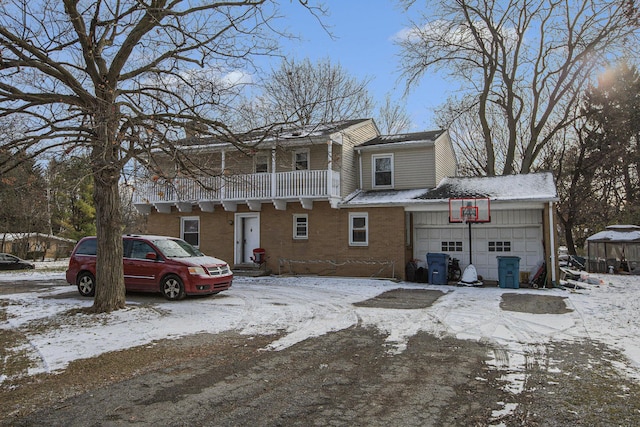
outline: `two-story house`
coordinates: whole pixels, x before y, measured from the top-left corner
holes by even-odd
[[[224,259],[238,267],[254,265],[255,249],[264,249],[265,267],[274,273],[392,277],[404,279],[406,263],[415,258],[425,260],[426,251],[443,251],[459,258],[468,250],[463,226],[446,221],[449,207],[447,191],[436,187],[457,174],[457,162],[448,133],[442,130],[387,136],[381,135],[372,119],[360,119],[282,131],[265,139],[247,154],[230,143],[192,137],[182,148],[199,159],[202,176],[185,177],[167,161],[168,180],[151,177],[136,186],[134,197],[136,208],[148,215],[148,231],[152,233],[179,236],[200,248],[204,252]],[[527,206],[534,211],[529,219],[537,229],[532,241],[538,239],[535,254],[523,264],[524,269],[530,267],[536,257],[545,258],[543,230],[545,203],[555,197],[554,188],[544,194],[543,200]],[[497,255],[484,250],[487,266],[481,272],[491,279],[498,274],[490,265]],[[506,227],[516,228],[523,222],[515,221]],[[482,247],[490,242],[475,241],[474,246]],[[502,197],[492,195],[499,205]]]

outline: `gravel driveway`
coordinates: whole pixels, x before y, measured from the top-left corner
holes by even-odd
[[[351,327],[310,338],[278,351],[264,350],[283,335],[249,335],[232,332],[193,335],[174,340],[160,340],[153,343],[74,362],[59,374],[42,374],[2,383],[0,399],[3,403],[0,420],[3,425],[115,426],[119,425],[312,426],[383,426],[504,425],[509,426],[636,425],[640,415],[640,387],[616,368],[625,363],[623,356],[596,342],[550,342],[524,348],[525,371],[515,372],[504,371],[512,354],[490,343],[419,332],[410,337],[403,352],[390,351],[386,333],[359,323]],[[357,307],[391,313],[400,310],[419,310],[429,307],[445,294],[441,290],[396,289],[356,303]],[[568,308],[557,296],[504,293],[500,309],[514,312],[561,313]],[[21,287],[15,283],[12,293]]]

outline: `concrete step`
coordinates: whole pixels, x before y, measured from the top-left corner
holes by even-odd
[[[267,276],[271,275],[271,271],[264,267],[255,266],[247,265],[237,265],[232,268],[232,270],[235,276],[241,276],[254,277]]]

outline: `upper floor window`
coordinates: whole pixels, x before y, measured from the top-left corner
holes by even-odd
[[[293,156],[293,162],[294,170],[309,170],[309,157],[310,153],[308,149],[303,149],[294,151]]]
[[[350,213],[349,216],[349,246],[368,246],[368,213]]]
[[[308,214],[293,214],[293,239],[308,239]]]
[[[199,224],[200,222],[199,217],[181,217],[181,238],[190,244],[195,247],[199,247]]]
[[[269,157],[267,153],[262,152],[258,152],[254,157],[254,165],[255,173],[269,173]]]
[[[384,155],[376,155],[372,156],[373,180],[373,187],[393,187],[393,154],[386,154]]]

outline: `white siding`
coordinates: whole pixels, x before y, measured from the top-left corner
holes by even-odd
[[[445,177],[457,176],[457,162],[454,150],[448,132],[444,132],[435,142],[435,181],[436,185]]]
[[[421,188],[432,188],[436,186],[434,164],[435,160],[433,147],[422,147],[418,149],[404,150],[398,150],[394,152],[394,159],[395,189],[399,190]]]
[[[376,155],[393,154],[394,162],[393,166],[394,176],[394,190],[402,190],[420,188],[433,188],[436,184],[435,180],[434,155],[434,151],[432,146],[428,147],[423,146],[412,148],[395,149],[391,144],[387,146],[382,146],[379,150],[371,151],[367,150],[362,153],[363,185],[363,190],[373,190],[373,175],[372,156]]]
[[[358,157],[355,152],[354,147],[378,136],[379,132],[372,119],[351,127],[343,132],[341,155],[342,153],[341,165],[342,169],[341,174],[341,196],[345,197],[354,191],[359,188],[359,172]],[[334,145],[334,149],[340,150],[340,147]]]

